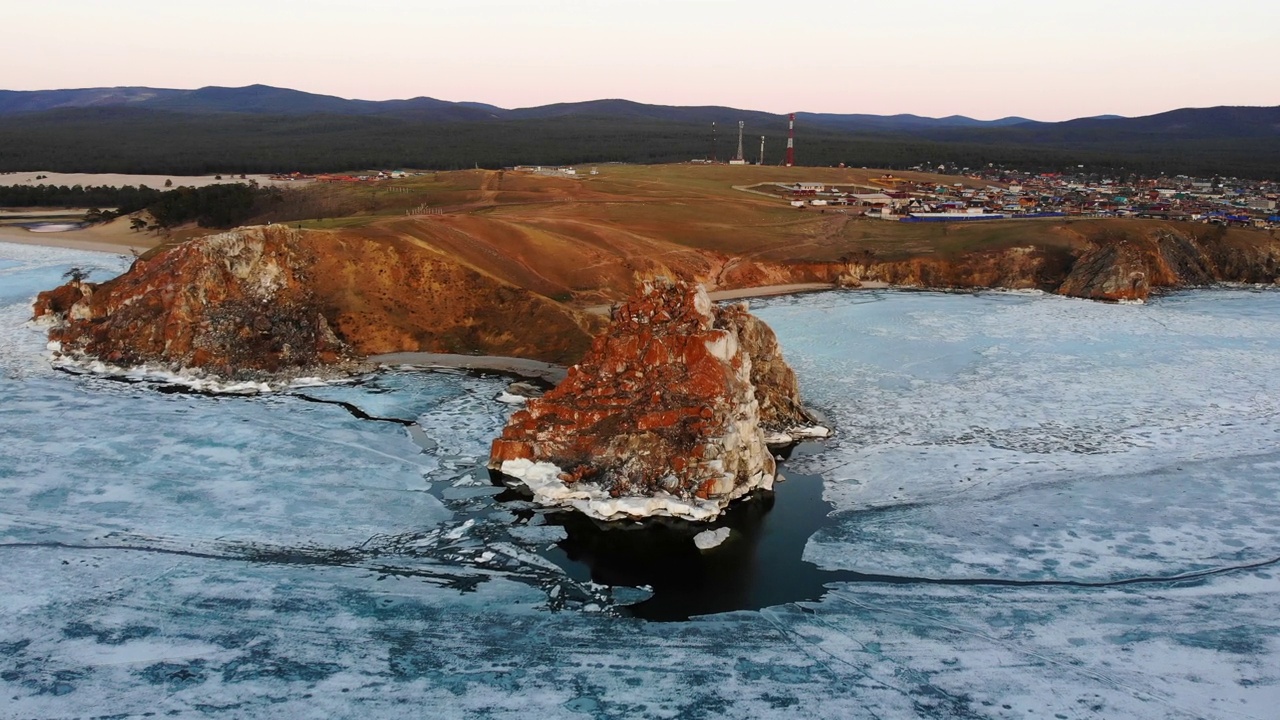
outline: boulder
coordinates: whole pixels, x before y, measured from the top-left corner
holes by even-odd
[[[731,501],[758,489],[770,490],[778,472],[764,432],[812,422],[799,403],[794,374],[781,358],[773,332],[739,305],[716,309],[701,286],[661,279],[644,283],[637,296],[616,310],[607,331],[596,337],[590,350],[558,386],[515,413],[491,450],[490,467],[523,482],[541,504],[569,506],[597,519],[611,520],[662,515],[702,521],[716,517]]]

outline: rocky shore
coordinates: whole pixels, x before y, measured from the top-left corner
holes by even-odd
[[[538,363],[528,374],[559,384],[540,398],[509,392],[503,401],[525,403],[493,445],[490,466],[520,481],[544,504],[569,506],[602,520],[660,515],[707,521],[743,494],[771,488],[777,471],[769,446],[828,433],[800,403],[795,375],[783,359],[774,332],[740,305],[714,305],[701,285],[680,280],[649,280],[607,320],[493,277],[403,235],[309,231],[262,225],[204,237],[136,261],[127,273],[97,285],[78,278],[38,296],[33,315],[50,326],[49,341],[61,359],[122,372],[141,367],[255,388],[311,376],[342,374],[377,356],[388,362],[466,366],[490,358],[520,358]],[[1105,301],[1143,300],[1155,290],[1221,282],[1274,283],[1280,276],[1280,242],[1207,231],[1200,235],[1169,228],[1135,234],[1116,224],[1114,234],[1091,236],[1071,245],[1018,247],[881,262],[870,256],[812,265],[772,266],[768,280],[823,281],[849,286],[873,282],[923,288],[1028,288]]]
[[[731,501],[758,489],[771,489],[778,470],[768,446],[770,435],[790,440],[792,431],[824,434],[800,403],[795,375],[782,359],[774,332],[740,305],[714,307],[702,286],[659,278],[644,284],[637,295],[615,311],[609,327],[595,339],[589,352],[554,389],[517,411],[491,449],[490,467],[522,482],[542,505],[569,506],[601,521],[664,515],[699,521],[715,518]]]
[[[1107,231],[1081,236],[1068,246],[1030,245],[963,253],[929,254],[902,260],[850,259],[831,280],[851,285],[867,280],[923,289],[1036,289],[1055,294],[1104,301],[1146,300],[1154,291],[1228,283],[1273,284],[1280,280],[1280,240],[1252,233],[1247,242],[1216,227],[1184,225],[1145,230],[1120,223]]]
[[[231,380],[263,380],[309,374],[387,352],[474,353],[521,357],[564,365],[582,355],[601,321],[520,288],[507,285],[415,245],[411,240],[299,231],[279,226],[249,227],[194,240],[147,259],[138,259],[127,273],[99,284],[75,280],[37,296],[33,316],[51,324],[50,340],[62,355],[126,367],[146,365],[175,372],[200,372]]]

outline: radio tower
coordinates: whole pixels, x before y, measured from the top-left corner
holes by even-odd
[[[716,131],[716,124],[713,120],[711,124],[712,130],[712,150],[711,161],[714,163],[718,162],[718,143]]]
[[[763,166],[765,143],[765,136],[761,136],[760,141],[760,152],[758,165]]]
[[[745,159],[743,145],[743,133],[745,122],[740,120],[738,124],[739,126],[739,133],[737,153],[735,159],[740,164],[745,163]]]
[[[785,163],[787,167],[793,167],[795,162],[794,155],[794,129],[795,113],[790,113],[789,118],[788,139],[786,149],[786,156]]]

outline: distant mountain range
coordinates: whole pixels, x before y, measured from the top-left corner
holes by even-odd
[[[746,122],[748,137],[770,136],[768,161],[777,162],[786,126],[786,115],[716,106],[666,106],[611,99],[510,109],[474,102],[450,102],[427,97],[382,101],[353,100],[261,85],[237,88],[207,87],[194,90],[130,87],[0,92],[0,171],[40,169],[99,169],[166,172],[325,170],[397,166],[435,168],[618,161],[665,162],[715,155],[723,160],[736,148],[737,121]],[[801,164],[852,164],[881,167],[947,162],[973,167],[997,162],[1046,169],[1083,165],[1153,172],[1179,172],[1268,178],[1280,175],[1280,107],[1185,108],[1146,117],[1099,116],[1060,122],[1039,122],[1017,117],[986,121],[961,116],[935,117],[797,112],[798,157]],[[711,124],[717,123],[718,143],[712,142]]]
[[[763,112],[715,106],[688,107],[652,105],[619,99],[608,99],[513,109],[475,102],[450,102],[427,97],[381,101],[355,100],[262,85],[233,88],[212,86],[193,90],[134,87],[95,88],[39,91],[0,91],[0,115],[82,108],[128,107],[186,113],[228,113],[290,115],[330,114],[335,115],[378,116],[437,122],[538,119],[579,116],[659,120],[679,122],[723,122],[730,117],[759,125],[761,120],[775,121],[780,116]],[[839,129],[878,130],[905,130],[927,128],[1003,127],[1033,122],[1025,118],[1011,117],[987,121],[956,115],[936,119],[908,114],[886,116],[862,114],[797,113],[798,122]]]

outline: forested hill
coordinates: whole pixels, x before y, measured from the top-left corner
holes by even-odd
[[[196,114],[219,113],[286,115],[312,115],[316,114],[376,116],[435,122],[540,119],[583,116],[698,123],[718,122],[735,128],[739,119],[754,125],[780,117],[775,114],[716,106],[683,107],[646,104],[622,99],[608,99],[511,109],[473,102],[451,102],[428,97],[381,101],[356,100],[260,85],[241,87],[206,87],[194,90],[131,87],[33,91],[0,91],[0,116],[26,113],[83,108],[128,107]],[[800,113],[803,122],[846,130],[897,130],[950,127],[1004,126],[1028,121],[1022,118],[1006,118],[988,122],[961,116],[928,118],[912,115],[881,116],[865,114]]]
[[[766,136],[766,164],[779,163],[785,142],[786,116],[714,106],[684,107],[649,105],[623,100],[604,100],[509,110],[479,103],[457,103],[428,98],[375,102],[339,98],[265,86],[189,90],[129,88],[25,92],[0,91],[0,171],[32,170],[172,173],[326,171],[374,167],[454,168],[620,161],[645,163],[731,156],[736,150],[738,120],[746,122],[746,157],[757,160],[760,135]],[[985,122],[958,116],[946,118],[798,113],[797,160],[803,165],[848,165],[899,168],[925,163],[975,167],[994,162],[1047,171],[1083,165],[1141,172],[1274,178],[1280,175],[1280,107],[1184,109],[1141,118],[1095,118],[1048,124],[1013,118]],[[712,143],[712,122],[717,125],[718,142]]]

